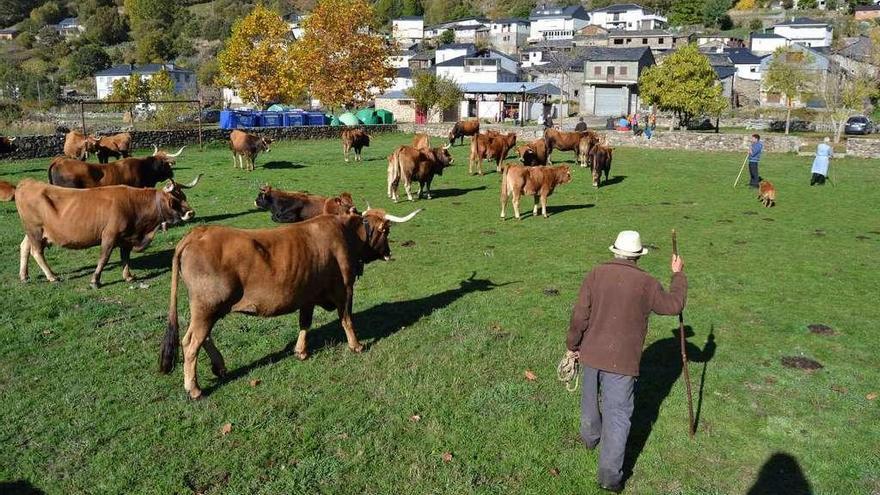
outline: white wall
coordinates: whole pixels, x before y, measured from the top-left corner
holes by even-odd
[[[628,30],[651,29],[660,28],[666,24],[666,18],[662,16],[651,14],[646,15],[642,9],[634,9],[619,13],[618,17],[615,21],[615,13],[600,11],[594,11],[590,13],[590,24],[601,26],[607,29],[623,29]]]
[[[758,81],[762,79],[762,73],[760,69],[760,64],[736,64],[737,76],[742,79]]]
[[[588,21],[573,18],[569,19],[560,17],[556,18],[543,18],[531,21],[530,28],[529,40],[536,41],[547,39],[551,40],[570,39],[574,38],[574,32],[579,30],[588,25]]]
[[[437,75],[451,79],[461,84],[466,83],[478,82],[483,83],[492,83],[499,82],[499,76],[497,71],[493,69],[475,72],[465,71],[464,67],[454,66],[456,67],[436,67],[436,71]]]
[[[785,37],[793,42],[797,42],[807,46],[816,47],[826,47],[831,46],[832,40],[832,31],[823,26],[781,26],[774,26],[774,33],[781,36]]]
[[[468,49],[462,48],[457,48],[453,49],[447,48],[437,49],[435,52],[435,65],[451,59],[467,55],[470,53]]]
[[[752,38],[750,49],[753,53],[761,55],[772,53],[779,47],[789,46],[790,41],[784,38]]]
[[[423,38],[423,33],[424,23],[422,19],[414,20],[394,19],[396,20],[392,20],[392,35],[395,39],[402,40],[419,40]]]

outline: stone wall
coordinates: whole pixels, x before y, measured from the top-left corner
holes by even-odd
[[[867,158],[880,159],[880,139],[862,138],[849,138],[847,141],[847,156],[850,156],[862,158]]]
[[[0,155],[0,159],[21,159],[51,157],[61,155],[64,142],[64,134],[37,136],[21,136],[15,142],[16,148],[14,152]],[[139,149],[150,149],[154,144],[161,147],[198,145],[198,132],[195,128],[182,130],[132,131],[133,147]],[[302,126],[300,127],[284,127],[247,129],[247,131],[277,140],[324,139],[338,138],[345,127],[315,126]],[[205,144],[228,141],[230,130],[218,129],[204,129],[202,135]],[[395,132],[399,129],[395,123],[391,125],[383,125],[365,126],[371,134]]]

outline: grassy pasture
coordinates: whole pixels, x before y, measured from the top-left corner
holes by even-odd
[[[833,165],[836,186],[808,187],[810,159],[791,155],[766,155],[761,172],[779,188],[778,207],[764,210],[747,187],[731,188],[743,157],[736,154],[617,149],[610,184],[596,191],[582,168],[550,198],[550,219],[498,220],[498,175],[466,177],[467,147],[454,147],[455,165],[435,181],[435,200],[393,205],[385,196],[385,156],[410,135],[376,137],[362,164],[343,164],[338,141],[279,142],[252,173],[235,170],[224,146],[183,152],[176,175],[183,182],[202,172],[206,177],[188,196],[197,213],[194,222],[253,227],[271,226],[269,214],[252,209],[259,184],[324,193],[351,192],[357,200],[403,215],[416,206],[427,208],[413,222],[391,228],[393,262],[369,264],[356,289],[354,322],[367,353],[351,355],[335,315],[317,309],[308,362],[293,358],[296,315],[266,320],[231,314],[215,327],[214,337],[231,373],[225,381],[215,381],[203,351],[198,371],[207,396],[197,403],[185,399],[180,365],[169,377],[157,374],[158,349],[167,312],[171,252],[191,225],[172,228],[132,261],[138,283],[123,283],[115,251],[98,291],[87,288],[99,252],[48,249],[47,260],[64,281],[49,285],[31,260],[31,283],[18,283],[18,246],[23,235],[13,203],[0,203],[0,415],[0,494],[32,488],[49,493],[428,493],[533,494],[594,493],[597,456],[578,443],[579,394],[567,393],[555,377],[572,303],[585,271],[610,257],[607,249],[620,229],[637,228],[652,251],[641,264],[667,284],[671,228],[676,227],[691,287],[684,321],[693,331],[688,351],[700,428],[693,442],[686,435],[686,404],[673,317],[652,317],[629,451],[629,494],[699,494],[774,493],[863,494],[880,493],[880,405],[865,396],[880,389],[876,339],[880,219],[877,208],[880,162],[847,158]],[[0,179],[44,178],[49,159],[0,163]],[[807,356],[825,366],[814,373],[782,366],[783,356]],[[813,334],[806,327],[816,322],[830,326],[835,335]],[[182,288],[181,320],[188,320],[186,296]]]

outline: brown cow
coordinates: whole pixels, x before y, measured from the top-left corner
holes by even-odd
[[[50,184],[64,187],[81,189],[115,185],[125,185],[133,187],[146,187],[153,188],[158,183],[173,178],[174,174],[172,167],[185,147],[181,147],[177,153],[169,154],[154,147],[154,152],[152,156],[143,158],[131,157],[105,164],[93,164],[73,159],[62,157],[58,157],[53,160],[48,170],[48,179]]]
[[[565,151],[573,151],[577,153],[579,149],[579,143],[584,133],[578,132],[564,132],[554,128],[547,128],[544,132],[544,139],[546,143],[548,158],[554,150]]]
[[[418,133],[414,136],[411,147],[417,149],[422,149],[427,150],[431,148],[430,143],[430,137],[426,134]]]
[[[115,159],[123,158],[127,158],[131,156],[131,147],[132,137],[130,133],[125,132],[108,136],[103,136],[98,139],[95,150],[99,163],[108,163],[111,156]]]
[[[592,131],[584,131],[578,145],[577,154],[579,163],[581,167],[592,167],[592,156],[591,152],[595,146],[599,145],[599,135]]]
[[[474,136],[480,133],[480,123],[478,119],[473,119],[471,120],[458,121],[453,127],[449,134],[449,144],[453,145],[456,139],[459,139],[461,145],[463,142],[464,136]]]
[[[201,396],[196,373],[197,355],[203,344],[211,361],[213,373],[219,377],[226,373],[224,362],[210,335],[215,323],[231,311],[264,317],[288,314],[299,310],[299,333],[294,352],[300,360],[308,357],[306,333],[311,326],[314,307],[319,306],[327,310],[336,309],[352,352],[361,352],[363,347],[358,340],[352,320],[354,283],[363,271],[364,265],[378,259],[391,259],[388,239],[390,224],[409,221],[419,210],[401,218],[369,208],[364,214],[322,215],[304,222],[270,229],[238,229],[222,226],[204,226],[193,229],[178,244],[172,260],[172,273],[167,331],[160,350],[160,370],[166,374],[173,369],[179,344],[184,348],[184,387],[194,400]],[[180,342],[177,308],[178,284],[181,277],[188,290],[191,319],[184,337]]]
[[[361,153],[362,147],[370,147],[370,136],[364,129],[358,128],[352,129],[344,129],[341,134],[345,162],[349,162],[349,153],[351,149],[354,149],[355,159],[357,161],[362,161]]]
[[[352,211],[355,207],[352,197],[347,191],[336,197],[328,197],[310,194],[303,192],[287,192],[275,189],[267,185],[261,188],[255,201],[255,206],[260,209],[270,211],[272,220],[278,223],[293,223],[303,221],[322,214],[344,214]]]
[[[0,153],[10,153],[15,151],[16,146],[14,143],[17,138],[13,137],[0,136]]]
[[[243,160],[247,158],[247,170],[254,170],[255,160],[260,152],[270,152],[270,146],[273,141],[271,138],[256,136],[237,129],[230,132],[230,147],[233,157],[233,166],[245,169]],[[238,163],[235,162],[238,157]]]
[[[542,214],[545,218],[549,217],[546,210],[547,199],[558,185],[567,184],[572,180],[571,172],[569,166],[546,166],[528,167],[520,165],[505,165],[501,185],[501,218],[505,220],[506,214],[505,210],[508,199],[512,194],[515,218],[521,219],[519,207],[520,197],[524,194],[533,196],[535,201],[533,209],[533,217],[538,215],[538,204],[540,200]]]
[[[468,166],[468,174],[478,173],[483,176],[482,163],[484,159],[491,159],[496,161],[496,172],[501,172],[501,164],[509,152],[516,145],[516,134],[512,132],[505,134],[501,134],[494,131],[490,131],[485,134],[478,134],[473,137],[471,143],[471,149]]]
[[[526,166],[531,166],[552,165],[546,151],[546,144],[543,138],[540,138],[517,149],[517,153],[520,158],[520,161]]]
[[[605,176],[605,182],[608,182],[613,156],[613,149],[604,145],[597,144],[590,150],[590,164],[592,171],[593,187],[599,187],[603,171]]]
[[[195,212],[189,207],[182,185],[169,181],[161,190],[123,186],[114,186],[83,190],[63,188],[24,178],[10,195],[7,187],[0,187],[8,191],[0,195],[6,201],[14,199],[26,235],[20,246],[20,279],[24,282],[28,280],[28,259],[31,254],[48,280],[55,283],[58,279],[46,262],[43,252],[47,245],[54,244],[71,249],[82,249],[101,245],[101,254],[91,281],[92,287],[99,288],[101,274],[114,248],[119,246],[124,278],[128,282],[134,278],[130,271],[129,260],[131,251],[141,252],[149,245],[159,228],[191,219]]]
[[[96,137],[75,131],[70,131],[66,134],[63,149],[63,154],[68,157],[84,161],[88,159],[90,153],[95,151],[98,141]]]
[[[402,177],[408,200],[412,201],[411,184],[414,180],[419,182],[419,189],[417,197],[421,199],[424,190],[428,199],[431,199],[431,183],[435,175],[442,175],[444,167],[452,165],[454,159],[448,151],[449,145],[425,150],[414,149],[408,146],[399,146],[388,158],[388,197],[397,202],[398,198],[397,189]]]

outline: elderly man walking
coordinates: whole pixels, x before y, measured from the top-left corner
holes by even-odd
[[[592,450],[600,444],[598,476],[599,487],[617,493],[623,489],[623,470],[624,456],[634,404],[634,387],[639,374],[639,364],[647,330],[648,318],[651,312],[666,315],[676,315],[684,309],[687,290],[687,283],[681,258],[674,254],[671,261],[672,279],[669,292],[664,291],[660,282],[637,266],[638,259],[648,252],[642,245],[639,233],[634,231],[622,231],[610,249],[614,254],[614,259],[596,267],[586,276],[574,307],[566,342],[569,357],[577,355],[583,370],[583,388],[581,404],[580,435],[586,446]],[[602,397],[602,411],[599,407],[600,392]]]

